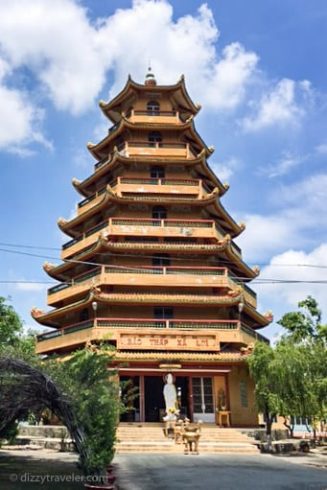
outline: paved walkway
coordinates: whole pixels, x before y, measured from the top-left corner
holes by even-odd
[[[179,455],[154,455],[124,454],[115,457],[114,462],[119,467],[119,490],[287,490],[327,490],[326,456],[317,457],[313,455],[294,457],[276,457],[268,455],[238,455],[234,454],[189,456]],[[0,489],[9,490],[71,490],[84,488],[80,478],[80,473],[76,467],[77,455],[48,450],[28,451],[24,450],[16,451],[0,450]],[[317,469],[309,464],[322,466]],[[47,479],[42,482],[42,477]]]
[[[327,490],[327,470],[322,468],[314,468],[301,464],[294,464],[286,458],[280,458],[268,455],[253,455],[249,456],[235,455],[201,455],[197,456],[171,455],[126,455],[117,455],[114,462],[119,464],[120,471],[119,486],[120,490],[231,490]]]

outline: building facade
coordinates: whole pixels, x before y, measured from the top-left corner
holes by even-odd
[[[257,332],[272,319],[258,312],[256,295],[246,284],[258,275],[258,269],[249,267],[242,259],[242,252],[233,240],[244,230],[244,225],[236,223],[222,205],[221,199],[228,189],[212,171],[207,161],[214,149],[208,147],[195,129],[194,119],[200,108],[188,96],[183,77],[175,85],[165,86],[157,84],[150,70],[144,84],[135,83],[130,77],[122,91],[110,102],[100,102],[100,108],[113,125],[103,140],[96,144],[89,143],[88,148],[96,161],[93,173],[83,181],[73,179],[73,185],[81,197],[75,217],[69,220],[59,219],[58,226],[71,239],[63,245],[60,265],[45,263],[44,270],[60,283],[47,291],[50,311],[32,310],[34,319],[54,330],[38,336],[37,352],[43,355],[55,353],[64,355],[90,341],[106,340],[116,348],[115,361],[121,379],[136,389],[138,394],[130,403],[130,411],[123,415],[127,421],[160,421],[164,413],[163,386],[166,373],[173,374],[182,413],[191,419],[215,422],[220,411],[227,411],[233,426],[255,426],[258,421],[254,404],[253,385],[248,375],[246,358],[256,340],[267,340]]]

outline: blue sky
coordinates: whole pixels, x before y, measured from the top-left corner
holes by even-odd
[[[71,177],[85,178],[92,170],[93,159],[86,149],[86,143],[103,137],[108,127],[98,108],[97,101],[114,95],[123,87],[129,72],[136,81],[143,81],[149,58],[159,83],[174,83],[184,72],[190,95],[203,106],[196,120],[198,130],[208,144],[217,148],[209,162],[222,179],[232,186],[222,201],[234,217],[248,225],[238,242],[251,265],[260,264],[263,278],[315,281],[327,279],[327,270],[316,266],[327,265],[326,219],[327,213],[326,196],[327,180],[326,87],[327,5],[325,0],[310,2],[303,0],[259,0],[181,1],[51,0],[12,0],[0,3],[0,104],[1,206],[2,212],[1,243],[33,246],[38,248],[0,247],[49,257],[49,261],[56,262],[61,244],[66,240],[55,224],[58,218],[72,216],[79,197],[71,186]],[[289,284],[257,285],[260,311],[273,310],[276,320],[308,294],[313,294],[323,306],[326,302],[327,284]],[[47,258],[4,252],[0,253],[0,281],[48,281],[41,265]],[[45,307],[46,284],[2,284],[0,294],[12,297],[13,304],[25,321],[27,327],[37,328],[29,313],[32,306]],[[274,324],[263,332],[272,338],[278,334],[279,328]]]

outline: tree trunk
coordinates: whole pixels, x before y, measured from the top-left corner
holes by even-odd
[[[288,424],[287,421],[287,417],[284,417],[284,420],[283,425],[288,429],[290,438],[293,438],[294,436],[294,424]]]
[[[267,409],[265,413],[266,425],[266,431],[267,439],[268,451],[271,452],[272,452],[272,438],[271,434],[272,428],[273,419],[273,415],[270,414],[268,410]]]

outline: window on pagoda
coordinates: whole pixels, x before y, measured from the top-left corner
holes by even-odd
[[[152,265],[154,266],[158,266],[162,267],[166,266],[170,266],[171,262],[169,254],[159,254],[161,255],[156,255],[152,257]]]
[[[162,142],[162,137],[161,133],[157,131],[152,131],[154,132],[150,132],[148,136],[148,140],[150,144],[150,146],[156,146],[156,144],[158,144]]]
[[[156,166],[152,166],[150,169],[150,177],[154,179],[160,179],[165,178],[165,169],[164,167]]]
[[[160,114],[160,105],[157,101],[153,100],[152,100],[147,103],[147,111],[149,115],[155,116]]]
[[[157,220],[166,219],[167,217],[167,211],[165,207],[161,206],[154,206],[152,210],[152,218]]]
[[[157,319],[173,319],[174,317],[173,312],[173,308],[171,307],[154,307],[154,318]]]

